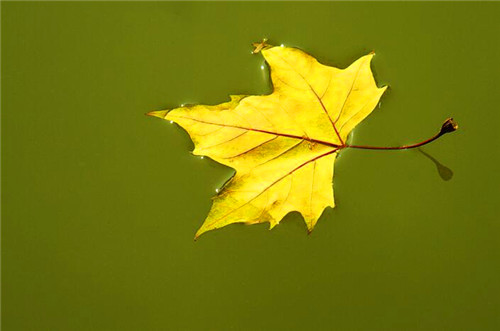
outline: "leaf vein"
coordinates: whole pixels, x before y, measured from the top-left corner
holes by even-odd
[[[282,176],[270,184],[255,196],[240,206],[232,210],[224,215],[206,225],[207,227],[211,227],[218,222],[238,210],[247,205],[256,199],[269,189],[282,180],[292,174],[306,165],[310,163],[334,153],[339,149],[337,148],[329,151],[304,162],[286,174]]]

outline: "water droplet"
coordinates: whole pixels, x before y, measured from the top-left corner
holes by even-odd
[[[264,65],[261,65],[261,69],[264,70],[265,66],[264,68]]]

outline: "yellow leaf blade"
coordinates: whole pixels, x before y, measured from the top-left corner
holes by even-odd
[[[270,67],[274,89],[271,94],[262,96],[232,96],[230,101],[215,106],[199,105],[182,107],[167,111],[152,112],[148,114],[178,123],[188,132],[195,145],[194,154],[207,156],[236,170],[235,175],[215,198],[207,218],[196,234],[196,238],[205,232],[234,223],[245,223],[249,224],[269,222],[272,229],[284,216],[293,211],[300,211],[310,232],[326,207],[334,207],[332,179],[334,162],[337,154],[343,148],[348,135],[355,126],[373,111],[385,89],[377,87],[370,68],[371,54],[362,57],[344,70],[321,64],[311,56],[297,49],[284,47],[271,47],[260,50]]]

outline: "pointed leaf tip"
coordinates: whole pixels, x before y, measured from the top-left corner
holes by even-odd
[[[197,241],[202,234],[208,231],[201,228],[204,228],[202,227],[200,228],[199,228],[197,232],[195,234],[194,241]]]
[[[151,111],[145,114],[145,115],[150,116],[157,117],[163,119],[165,119],[165,117],[168,112],[169,111],[163,110],[159,110],[161,111]]]
[[[271,47],[271,45],[267,43],[268,39],[266,38],[262,38],[264,39],[260,42],[256,42],[252,43],[252,46],[254,47],[254,51],[253,49],[252,54],[256,54],[267,48]]]

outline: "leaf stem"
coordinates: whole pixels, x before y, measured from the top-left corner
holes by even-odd
[[[427,144],[437,139],[443,135],[457,130],[458,126],[456,122],[452,118],[448,118],[443,124],[440,131],[432,137],[421,142],[409,145],[390,147],[369,146],[361,145],[345,145],[346,148],[366,149],[375,150],[402,150],[416,148]]]

